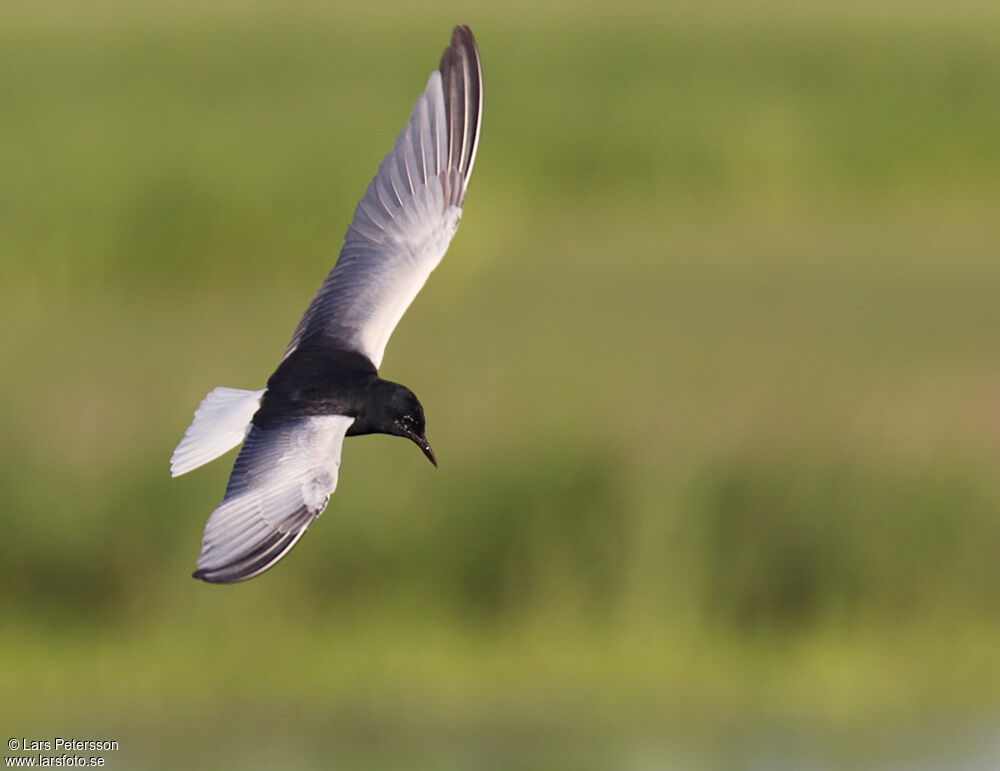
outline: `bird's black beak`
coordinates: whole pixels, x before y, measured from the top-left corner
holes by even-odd
[[[415,431],[410,430],[406,432],[408,437],[422,450],[425,455],[436,468],[438,466],[436,457],[426,437],[415,432]]]

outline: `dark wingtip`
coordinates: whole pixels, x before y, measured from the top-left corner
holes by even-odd
[[[247,574],[241,574],[229,572],[224,568],[215,570],[201,569],[194,571],[191,575],[192,578],[200,580],[210,584],[214,584],[218,585],[239,583],[256,576],[259,573]]]
[[[478,49],[473,34],[467,26],[459,25],[453,28],[451,43],[442,54],[439,65],[439,70],[446,78],[449,71],[460,64],[463,54],[478,62]]]
[[[469,26],[465,25],[456,25],[453,29],[451,39],[451,44],[442,55],[441,62],[443,68],[449,57],[455,55],[459,49],[468,49],[475,54],[474,57],[478,61],[478,47],[474,36]]]
[[[202,569],[198,569],[192,572],[191,577],[195,579],[203,581],[207,583],[227,583],[226,581],[222,581],[213,578],[210,571]]]
[[[239,583],[253,576],[231,576],[226,574],[222,571],[214,570],[196,570],[191,574],[192,578],[200,580],[210,584],[218,585]]]
[[[453,45],[458,45],[468,43],[475,45],[474,37],[469,26],[467,25],[457,25],[453,28],[452,37],[452,41]]]
[[[211,583],[211,580],[208,578],[207,571],[198,569],[191,573],[191,577],[195,579],[200,580]]]
[[[442,55],[439,67],[442,79],[449,135],[448,142],[450,171],[457,174],[460,180],[449,197],[449,202],[462,206],[477,151],[482,113],[482,66],[475,37],[468,26],[458,25],[453,28],[451,43]]]
[[[304,525],[292,532],[274,531],[272,535],[248,551],[227,563],[208,568],[200,568],[192,573],[192,577],[213,584],[233,584],[251,579],[267,571],[285,556],[298,541],[318,514],[314,514]]]

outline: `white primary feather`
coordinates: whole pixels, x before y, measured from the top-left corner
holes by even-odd
[[[258,408],[266,389],[254,391],[224,387],[217,387],[205,397],[196,411],[193,421],[171,457],[171,476],[176,477],[199,467],[220,456],[243,441],[249,429],[251,420]]]

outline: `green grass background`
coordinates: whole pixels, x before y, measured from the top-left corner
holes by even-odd
[[[1000,9],[976,3],[518,3],[352,4],[50,2],[0,5],[0,492],[4,533],[0,564],[0,723],[10,736],[118,739],[110,768],[762,768],[992,765],[1000,691]],[[435,472],[411,445],[384,437],[348,441],[338,490],[325,514],[278,569],[239,587],[211,587],[190,580],[205,518],[222,495],[232,457],[173,481],[167,461],[202,396],[215,385],[261,388],[337,251],[355,205],[458,22],[473,26],[485,68],[484,132],[462,226],[448,255],[395,333],[381,371],[419,394],[442,468]]]

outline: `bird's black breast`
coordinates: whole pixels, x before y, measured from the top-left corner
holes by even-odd
[[[366,356],[357,352],[337,348],[327,344],[311,342],[298,348],[282,361],[267,383],[267,390],[252,423],[262,426],[272,423],[313,415],[341,414],[356,417],[363,412],[372,383],[377,380],[377,370]]]

